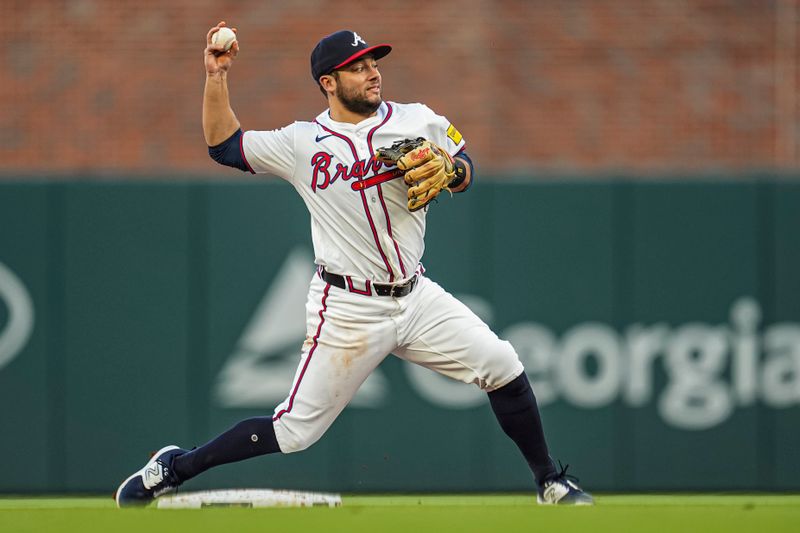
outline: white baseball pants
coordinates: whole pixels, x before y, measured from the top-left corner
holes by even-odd
[[[478,317],[471,310],[433,281],[421,275],[413,291],[404,297],[367,296],[329,285],[316,274],[311,282],[306,306],[307,336],[289,395],[275,410],[273,417],[275,433],[282,452],[289,453],[306,449],[318,440],[330,426],[372,371],[391,353],[404,359],[465,383],[473,383],[488,392],[504,386],[523,372],[523,367],[511,344],[502,340]]]

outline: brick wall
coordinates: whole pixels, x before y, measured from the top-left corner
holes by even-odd
[[[20,171],[57,174],[228,175],[237,172],[219,167],[207,157],[199,120],[204,74],[202,55],[206,30],[221,18],[238,27],[242,52],[230,75],[233,106],[245,129],[270,129],[297,119],[311,119],[325,106],[309,75],[308,55],[319,37],[345,27],[357,30],[369,43],[390,42],[396,50],[381,63],[386,99],[424,102],[453,121],[468,139],[469,150],[482,170],[599,173],[622,171],[641,173],[800,169],[798,86],[798,0],[490,0],[374,2],[309,0],[274,2],[262,0],[200,1],[4,0],[0,53],[6,70],[0,89],[0,176]]]

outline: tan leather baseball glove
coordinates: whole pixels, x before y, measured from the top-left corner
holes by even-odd
[[[394,142],[390,147],[377,148],[374,158],[390,165],[395,165],[402,171],[405,183],[409,186],[407,208],[412,212],[421,209],[427,205],[443,190],[449,190],[448,186],[455,176],[454,161],[447,151],[432,142],[421,137],[416,139],[406,139]]]

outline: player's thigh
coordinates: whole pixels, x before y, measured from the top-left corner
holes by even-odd
[[[299,363],[288,396],[274,411],[273,420],[280,447],[285,453],[302,450],[314,443],[331,425],[370,374],[393,348],[392,323],[390,319],[378,320],[375,312],[368,320],[355,313],[358,306],[352,302],[354,298],[365,298],[359,295],[342,294],[341,290],[322,283],[312,283],[307,305],[307,337],[303,345]]]
[[[413,322],[407,336],[407,342],[395,351],[396,355],[411,362],[424,366],[441,374],[466,383],[473,383],[488,391],[501,387],[517,377],[524,369],[514,349],[509,342],[501,339],[469,308],[434,282],[425,278],[416,306]]]

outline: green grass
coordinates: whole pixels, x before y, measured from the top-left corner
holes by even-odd
[[[504,533],[515,532],[579,531],[584,533],[652,531],[745,532],[767,531],[771,533],[800,531],[800,495],[597,495],[597,506],[589,508],[545,507],[535,505],[528,495],[432,495],[344,496],[342,508],[245,509],[241,508],[217,508],[198,510],[116,509],[111,498],[0,497],[0,531],[5,532],[143,532],[154,531],[239,533],[252,531],[303,532],[402,532],[419,533],[429,531],[438,533],[475,531]]]

